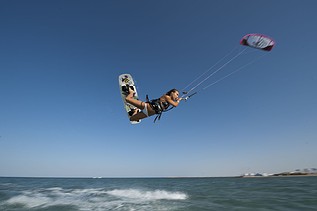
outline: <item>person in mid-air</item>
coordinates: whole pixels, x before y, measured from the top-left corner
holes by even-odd
[[[130,121],[138,121],[141,119],[157,114],[159,119],[162,112],[167,111],[170,105],[174,107],[177,107],[180,102],[183,98],[179,98],[179,92],[177,89],[173,89],[169,91],[165,94],[160,97],[160,98],[149,101],[145,102],[138,100],[134,98],[134,94],[135,92],[129,87],[126,98],[125,97],[126,102],[127,102],[138,108],[133,110],[129,113],[130,117]]]

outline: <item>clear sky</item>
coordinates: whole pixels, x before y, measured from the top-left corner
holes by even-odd
[[[317,167],[317,61],[316,57],[317,17],[317,2],[313,0],[298,1],[220,0],[165,0],[161,1],[147,0],[86,1],[74,0],[18,1],[0,0],[0,176],[132,177],[173,176],[234,176],[249,172],[277,173],[297,169]],[[124,110],[118,87],[118,75],[129,72],[136,80],[139,97],[144,100],[146,94],[155,99],[172,88],[182,89],[235,48],[244,49],[238,42],[247,33],[263,33],[275,39],[276,45],[270,53],[252,49],[228,65],[197,88],[198,94],[171,111],[163,114],[162,119],[154,124],[153,117],[143,120],[139,125],[131,125]],[[207,89],[202,89],[209,84],[264,54],[260,59],[233,75]]]

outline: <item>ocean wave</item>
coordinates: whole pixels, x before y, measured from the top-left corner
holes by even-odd
[[[31,210],[32,209],[46,208],[54,206],[63,206],[72,207],[77,210],[146,210],[150,208],[148,207],[144,209],[146,204],[154,203],[153,201],[159,202],[159,200],[184,200],[188,198],[187,194],[180,192],[172,192],[164,190],[152,190],[130,189],[119,189],[107,190],[102,188],[80,189],[65,189],[57,187],[53,188],[42,189],[23,191],[19,194],[8,199],[1,205],[8,207],[13,207],[17,206],[26,208]]]
[[[183,200],[187,199],[187,195],[183,193],[179,192],[170,192],[162,190],[148,191],[141,190],[135,189],[125,189],[119,190],[121,189],[114,189],[116,190],[107,191],[107,193],[114,196],[121,197],[136,199],[153,200],[163,200],[161,199],[170,200]]]
[[[47,204],[51,204],[54,202],[48,197],[46,197],[39,194],[30,195],[24,194],[16,196],[15,196],[7,200],[5,204],[12,205],[19,205],[23,206],[27,208],[42,207]]]

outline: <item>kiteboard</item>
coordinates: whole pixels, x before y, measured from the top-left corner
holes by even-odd
[[[121,95],[124,105],[124,107],[129,118],[133,115],[133,111],[138,110],[140,110],[139,109],[129,103],[127,103],[125,99],[127,95],[129,86],[135,92],[134,97],[134,98],[138,100],[138,96],[135,84],[133,79],[131,75],[129,74],[121,74],[119,77],[119,86]],[[137,121],[130,121],[131,124],[137,124],[141,122],[141,120]]]

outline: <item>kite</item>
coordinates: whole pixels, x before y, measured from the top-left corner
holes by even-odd
[[[247,34],[241,39],[240,44],[243,45],[248,46],[266,51],[271,51],[273,47],[275,44],[274,40],[265,35],[259,34]]]

